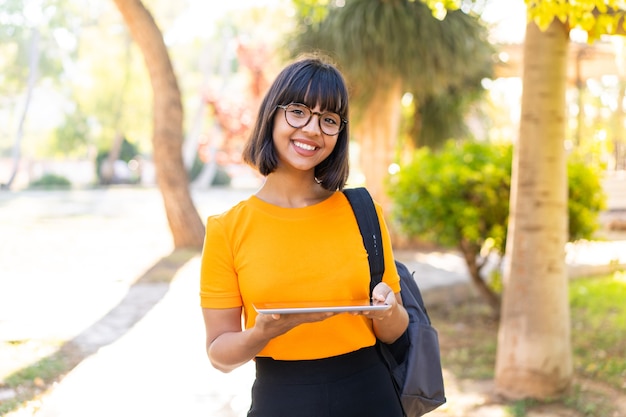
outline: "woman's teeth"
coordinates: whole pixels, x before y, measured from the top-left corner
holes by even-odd
[[[312,151],[316,149],[316,147],[314,146],[299,142],[295,141],[294,140],[294,145],[302,149]]]

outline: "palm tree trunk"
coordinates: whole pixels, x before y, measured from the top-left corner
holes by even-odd
[[[360,145],[360,153],[359,158],[361,171],[365,177],[366,185],[375,200],[383,206],[388,213],[390,201],[385,191],[385,181],[389,174],[388,167],[394,161],[395,149],[399,128],[402,92],[401,84],[399,81],[388,88],[376,89],[375,95],[364,110],[357,126],[354,127],[357,140]]]
[[[183,111],[180,92],[175,74],[161,33],[150,13],[139,0],[113,0],[123,17],[135,41],[142,52],[151,80],[154,104],[154,119],[153,148],[157,182],[161,192],[169,225],[172,232],[175,247],[202,247],[204,236],[204,226],[192,201],[189,189],[189,183],[182,159],[183,125]]]
[[[515,147],[508,235],[501,318],[499,330],[495,377],[496,391],[509,398],[548,398],[563,392],[570,384],[572,376],[572,360],[567,276],[564,249],[567,238],[567,187],[566,160],[564,147],[565,121],[566,58],[569,39],[567,27],[556,19],[544,33],[532,22],[528,23],[524,51],[524,64],[522,110],[519,141]]]

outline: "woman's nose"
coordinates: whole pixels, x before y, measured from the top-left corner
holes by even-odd
[[[318,113],[312,113],[310,119],[306,125],[302,128],[303,130],[308,132],[320,134],[321,132],[320,123],[320,119],[319,119],[321,115]]]

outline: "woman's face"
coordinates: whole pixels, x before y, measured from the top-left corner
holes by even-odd
[[[296,169],[304,171],[312,170],[329,156],[332,152],[337,142],[338,134],[333,136],[325,134],[320,128],[320,114],[322,111],[318,104],[315,108],[311,108],[312,112],[318,114],[312,114],[310,120],[304,126],[297,128],[292,127],[287,121],[286,116],[286,110],[282,108],[278,108],[274,116],[273,141],[279,160],[278,170],[282,166],[289,166]]]

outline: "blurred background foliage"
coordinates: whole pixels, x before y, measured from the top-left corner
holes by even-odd
[[[399,82],[411,108],[405,113],[404,132],[410,139],[409,145],[438,147],[449,138],[470,133],[465,127],[464,117],[470,105],[482,97],[481,80],[493,77],[495,48],[488,40],[488,28],[474,9],[450,11],[442,21],[435,17],[429,7],[420,1],[384,2],[377,0],[355,0],[332,6],[314,8],[309,1],[294,0],[301,16],[288,46],[292,56],[305,52],[322,51],[331,55],[342,69],[350,84],[354,118],[366,117],[365,109],[379,90],[387,90]]]
[[[185,163],[194,181],[202,181],[208,164],[217,164],[220,175],[233,176],[231,167],[240,163],[239,152],[265,88],[285,61],[303,52],[322,51],[331,55],[347,75],[353,99],[352,127],[374,115],[383,119],[395,118],[383,106],[371,101],[378,91],[387,92],[392,84],[400,83],[399,127],[393,138],[395,161],[401,167],[414,160],[413,150],[424,146],[437,151],[448,141],[514,142],[518,133],[520,82],[519,78],[498,78],[493,69],[502,62],[501,44],[492,35],[493,24],[483,18],[493,0],[464,1],[461,8],[437,16],[422,1],[338,0],[281,0],[226,6],[193,0],[180,1],[146,0],[145,5],[154,15],[167,43],[180,84],[185,108]],[[99,177],[101,155],[127,162],[151,159],[152,95],[143,59],[112,2],[89,0],[5,0],[0,5],[0,158],[6,166],[12,158],[29,163],[40,160],[90,161]],[[586,80],[568,92],[568,127],[566,147],[582,161],[600,170],[620,168],[624,163],[618,149],[622,141],[623,112],[619,107],[625,84],[618,75]],[[121,143],[130,144],[137,155],[120,157]],[[0,170],[0,183],[6,181],[6,170]],[[616,57],[625,49],[615,42]]]

